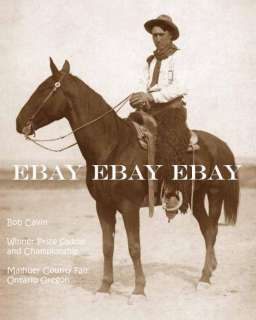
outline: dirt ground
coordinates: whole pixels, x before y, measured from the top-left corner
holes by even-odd
[[[256,223],[256,189],[242,189],[240,211],[236,227],[222,225],[223,217],[221,217],[216,247],[218,267],[214,274],[211,287],[196,291],[196,285],[200,275],[204,259],[204,243],[196,221],[190,214],[177,216],[169,225],[161,208],[157,208],[154,218],[150,220],[146,209],[141,211],[141,227],[142,259],[147,282],[146,291],[147,299],[129,306],[127,302],[133,288],[134,274],[127,247],[127,243],[121,216],[117,215],[117,230],[115,239],[114,273],[115,279],[110,296],[95,302],[95,291],[99,286],[103,267],[101,235],[101,231],[96,214],[94,201],[85,188],[26,188],[16,188],[2,185],[0,189],[1,222],[0,231],[1,235],[0,306],[0,320],[30,320],[131,319],[182,319],[186,320],[217,319],[255,319],[256,289],[256,243],[255,239]],[[24,239],[48,238],[67,239],[82,239],[85,244],[73,246],[79,250],[78,255],[70,256],[59,255],[55,256],[36,255],[18,256],[6,254],[7,246],[6,237]],[[19,267],[23,266],[38,267],[41,272],[35,276],[41,278],[43,268],[48,266],[77,267],[85,267],[88,271],[81,274],[72,272],[67,278],[68,284],[7,284],[8,266]],[[21,226],[7,227],[6,218],[17,218],[24,219],[39,218],[48,220],[48,225],[29,227]],[[52,274],[49,278],[54,278],[57,274]],[[24,273],[23,278],[29,277]],[[62,272],[59,276],[65,276]]]

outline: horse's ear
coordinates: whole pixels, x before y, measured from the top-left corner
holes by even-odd
[[[63,71],[66,73],[69,73],[70,69],[70,65],[68,61],[66,59],[63,65],[62,70]]]
[[[57,75],[59,71],[58,70],[51,57],[50,58],[50,67],[53,75]]]

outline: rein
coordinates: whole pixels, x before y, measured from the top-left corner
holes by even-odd
[[[61,83],[67,73],[63,73],[59,80],[54,83],[54,87],[52,89],[42,102],[38,109],[36,111],[31,117],[28,121],[27,126],[23,130],[26,139],[32,142],[38,146],[46,150],[54,152],[61,152],[70,148],[78,144],[76,142],[74,143],[59,149],[55,149],[47,147],[39,142],[49,142],[58,141],[63,139],[90,125],[95,123],[100,120],[108,114],[114,111],[118,112],[122,109],[130,97],[130,95],[125,98],[121,101],[115,106],[103,114],[88,122],[78,127],[64,135],[56,138],[44,139],[36,139],[29,137],[31,130],[35,138],[35,132],[34,128],[33,121],[42,109],[46,103],[53,94],[57,89],[61,88]],[[153,113],[154,116],[164,111],[169,108],[169,104],[165,104],[167,105],[159,110],[155,110]],[[182,95],[175,98],[174,100],[178,100],[184,96]]]
[[[130,95],[121,101],[115,106],[103,114],[88,122],[78,127],[66,134],[62,136],[56,138],[44,139],[34,139],[28,136],[31,128],[35,137],[35,132],[33,128],[33,121],[38,114],[52,95],[57,89],[61,87],[61,82],[65,76],[66,74],[65,72],[57,82],[56,81],[53,88],[43,101],[37,111],[33,114],[31,118],[29,119],[28,124],[24,129],[24,133],[26,140],[28,140],[32,142],[42,148],[49,151],[56,152],[61,152],[70,148],[78,144],[77,143],[77,142],[74,143],[65,147],[58,149],[53,149],[45,146],[40,143],[41,142],[45,142],[56,141],[61,140],[90,125],[100,120],[108,114],[114,111],[119,112],[124,106],[129,99]]]

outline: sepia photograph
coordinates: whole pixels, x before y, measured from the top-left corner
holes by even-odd
[[[2,149],[0,160],[0,320],[8,320],[161,319],[193,320],[214,319],[252,320],[255,316],[256,290],[256,215],[256,136],[255,132],[256,80],[256,2],[252,0],[131,1],[75,0],[0,0],[1,94],[1,133]]]

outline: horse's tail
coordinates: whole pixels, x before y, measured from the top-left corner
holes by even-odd
[[[226,224],[234,225],[236,222],[238,213],[239,197],[239,189],[240,191],[238,176],[237,178],[237,173],[236,175],[236,179],[238,180],[226,181],[226,185],[224,195],[224,208],[225,220]]]

